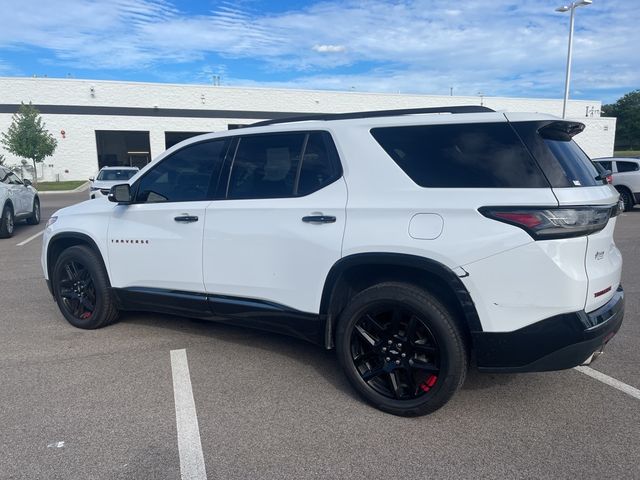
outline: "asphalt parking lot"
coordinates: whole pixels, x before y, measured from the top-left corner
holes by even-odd
[[[85,199],[87,193],[42,195],[43,225],[17,227],[14,238],[0,240],[0,479],[177,479],[181,473],[171,352],[185,349],[207,479],[326,479],[521,478],[640,478],[640,399],[575,370],[540,374],[499,375],[471,372],[463,388],[447,406],[428,417],[401,419],[375,410],[357,398],[340,371],[332,353],[286,337],[182,318],[149,314],[126,314],[117,325],[93,332],[74,328],[63,319],[45,285],[39,263],[41,237],[22,243],[43,229],[44,223],[56,208]],[[592,368],[639,390],[640,384],[640,207],[619,217],[616,240],[625,260],[623,282],[628,298],[624,325]]]

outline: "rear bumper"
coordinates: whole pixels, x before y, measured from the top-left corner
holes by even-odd
[[[621,326],[624,313],[624,292],[620,285],[610,301],[595,311],[588,313],[581,311],[552,317],[515,331],[502,333],[492,332],[476,332],[472,334],[478,369],[482,371],[505,372],[526,372],[560,370],[574,367],[586,361],[615,335]]]

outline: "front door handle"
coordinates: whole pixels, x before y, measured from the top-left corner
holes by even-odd
[[[306,216],[302,218],[302,221],[308,223],[320,224],[321,223],[335,223],[336,221],[336,217],[334,216],[317,215],[314,215],[310,216]]]
[[[195,216],[186,214],[182,214],[182,215],[174,217],[175,222],[188,223],[197,222],[198,220],[198,216]]]

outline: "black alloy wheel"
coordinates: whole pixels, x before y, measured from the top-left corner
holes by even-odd
[[[96,289],[91,276],[87,269],[83,264],[76,260],[68,260],[62,267],[62,273],[58,280],[58,288],[59,294],[62,299],[62,304],[66,311],[76,319],[82,321],[89,320],[93,316],[96,306]]]
[[[119,313],[112,295],[109,280],[100,256],[92,249],[83,245],[77,245],[68,248],[61,253],[57,259],[50,277],[52,282],[54,296],[63,315],[74,326],[85,329],[94,329],[108,325],[116,321]]]
[[[442,360],[436,339],[420,314],[402,304],[382,303],[364,311],[356,322],[351,335],[351,356],[355,366],[364,382],[381,395],[392,399],[409,400],[425,395],[432,389],[437,387]]]
[[[336,332],[336,348],[339,362],[352,386],[370,403],[381,410],[400,416],[416,416],[431,413],[444,405],[462,385],[467,372],[468,356],[465,340],[454,314],[431,293],[415,285],[395,282],[388,282],[372,286],[355,295],[348,304],[339,317]]]

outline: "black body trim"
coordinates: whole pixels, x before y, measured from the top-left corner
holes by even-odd
[[[320,315],[304,312],[271,302],[253,299],[246,299],[224,296],[210,295],[208,300],[211,308],[218,321],[225,323],[253,328],[287,335],[305,340],[320,346],[323,346],[325,324],[326,318]]]
[[[142,287],[112,288],[119,309],[126,310],[153,312],[199,318],[237,326],[248,327],[287,335],[305,340],[318,345],[323,345],[324,324],[325,318],[319,315],[300,311],[275,303],[261,300],[236,297],[215,295],[197,292],[189,292]]]
[[[482,326],[474,303],[468,291],[458,276],[450,269],[437,261],[423,257],[408,254],[388,253],[363,253],[344,257],[334,264],[326,279],[322,295],[320,314],[327,316],[325,335],[325,347],[330,349],[333,345],[333,323],[336,319],[329,316],[332,296],[336,293],[335,288],[344,272],[353,266],[366,265],[372,265],[397,266],[424,270],[441,278],[455,294],[465,318],[469,331],[474,332],[482,332]]]
[[[476,353],[478,369],[482,371],[505,372],[526,372],[560,370],[574,367],[581,364],[593,353],[609,341],[620,328],[624,314],[624,292],[620,285],[611,300],[594,312],[588,313],[582,311],[554,316],[523,328],[512,332],[499,333],[493,332],[473,332],[472,336]]]
[[[118,308],[125,310],[146,311],[201,318],[208,318],[213,315],[209,307],[206,294],[194,292],[187,292],[154,288],[138,287],[131,287],[129,288],[112,288]]]

